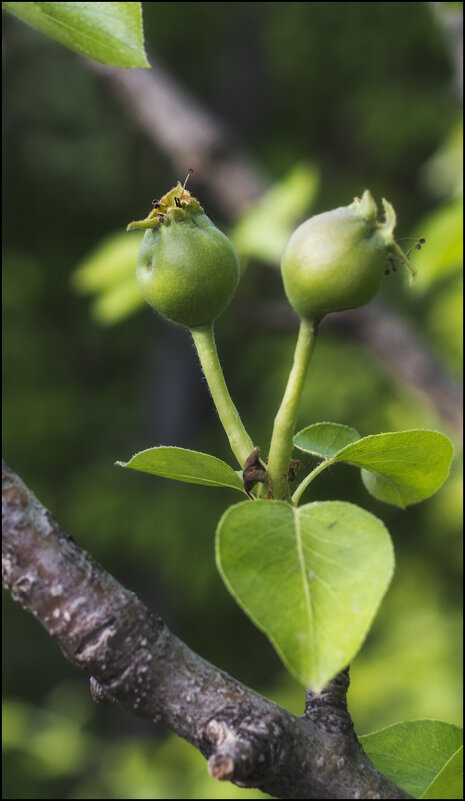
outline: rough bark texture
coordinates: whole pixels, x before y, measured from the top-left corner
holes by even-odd
[[[256,787],[277,798],[310,799],[382,798],[387,799],[411,798],[376,770],[359,746],[346,705],[346,693],[349,682],[348,671],[341,673],[317,696],[308,690],[305,712],[300,719],[244,686],[200,657],[170,632],[160,617],[149,611],[135,594],[125,589],[66,534],[15,473],[3,463],[3,583],[16,601],[33,614],[60,646],[66,658],[90,675],[92,697],[99,703],[114,702],[133,714],[162,723],[195,746],[207,758],[212,776],[246,787]]]

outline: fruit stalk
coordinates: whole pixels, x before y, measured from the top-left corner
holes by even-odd
[[[293,439],[299,403],[309,365],[315,345],[318,325],[311,320],[302,319],[295,350],[293,363],[281,405],[275,417],[268,462],[268,481],[275,499],[289,499],[288,474],[293,445]],[[267,495],[267,489],[265,484],[263,494]]]
[[[254,449],[254,445],[243,424],[237,409],[228,391],[219,359],[215,341],[213,323],[208,325],[190,328],[191,333],[210,392],[221,422],[228,438],[231,448],[242,468],[247,458]]]

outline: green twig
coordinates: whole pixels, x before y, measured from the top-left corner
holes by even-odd
[[[275,499],[284,499],[289,497],[288,479],[287,479],[293,444],[293,438],[298,408],[308,368],[316,340],[317,324],[309,320],[302,320],[296,345],[293,364],[280,408],[275,418],[268,462],[268,479]]]
[[[217,351],[214,334],[213,324],[190,329],[192,336],[207,383],[221,422],[227,435],[231,448],[242,468],[246,459],[254,449],[254,444],[247,432],[227,388]]]

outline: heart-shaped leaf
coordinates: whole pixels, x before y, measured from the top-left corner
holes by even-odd
[[[433,495],[443,483],[448,475],[453,455],[453,448],[449,439],[438,431],[414,430],[372,435],[359,440],[340,450],[334,459],[362,468],[362,478],[366,488],[376,499],[404,508],[411,504],[417,503]]]
[[[3,2],[2,7],[27,24],[83,55],[107,64],[120,67],[150,67],[146,58],[143,42],[142,14],[140,2]]]
[[[211,455],[177,447],[155,447],[137,453],[127,462],[116,462],[120,466],[189,483],[193,483],[211,486],[220,486],[229,487],[244,492],[243,482],[239,474],[225,462]]]
[[[288,669],[304,685],[318,691],[352,660],[363,642],[393,573],[394,557],[390,536],[381,521],[355,505],[343,502],[315,502],[296,509],[283,501],[257,501],[240,503],[228,509],[220,521],[217,531],[216,548],[218,568],[230,592],[253,621],[269,638]]]
[[[456,799],[463,795],[449,794],[454,788],[449,784],[447,793],[443,795],[423,795],[445,768],[451,758],[463,742],[463,731],[459,727],[441,721],[431,720],[406,721],[360,737],[360,741],[364,750],[377,769],[403,789],[417,798],[423,797]]]
[[[323,458],[330,458],[337,454],[342,448],[360,439],[360,434],[353,428],[341,424],[321,422],[309,426],[297,433],[294,437],[294,443],[300,450],[314,454]]]

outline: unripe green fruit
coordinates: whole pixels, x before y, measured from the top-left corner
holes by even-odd
[[[225,310],[232,298],[238,285],[240,272],[238,257],[230,241],[208,218],[196,199],[179,184],[162,198],[145,220],[132,223],[127,228],[146,228],[136,264],[136,276],[139,288],[144,298],[151,307],[171,321],[190,328],[210,324]]]
[[[414,276],[414,269],[393,238],[396,219],[393,207],[383,199],[385,222],[377,222],[377,206],[370,192],[366,190],[361,199],[356,198],[350,206],[340,208],[314,216],[298,227],[289,240],[282,258],[282,273],[285,290],[291,304],[301,318],[317,322],[329,313],[359,307],[369,302],[376,294],[380,286],[390,252],[404,260]]]

